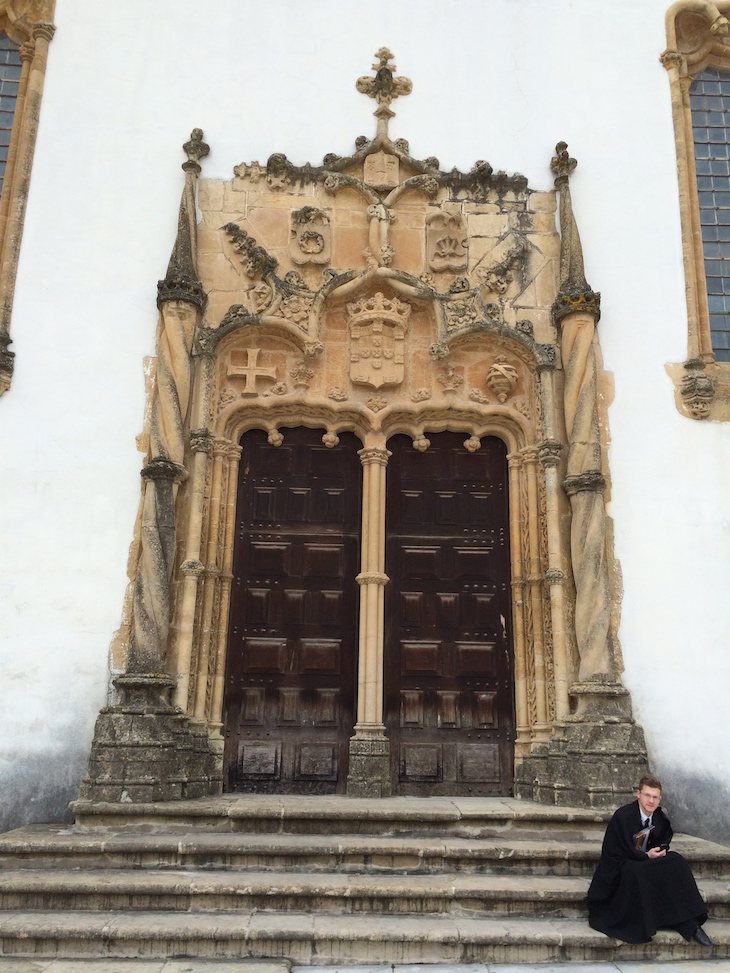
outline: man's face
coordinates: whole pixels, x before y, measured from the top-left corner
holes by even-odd
[[[650,816],[660,803],[661,797],[661,790],[657,788],[652,788],[645,785],[640,791],[637,791],[637,797],[641,810],[646,816]]]

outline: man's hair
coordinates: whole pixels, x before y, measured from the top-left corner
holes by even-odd
[[[638,791],[641,791],[645,787],[662,790],[662,786],[660,780],[655,776],[651,774],[648,774],[643,776],[639,782]]]

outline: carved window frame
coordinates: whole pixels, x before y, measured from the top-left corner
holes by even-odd
[[[11,342],[10,329],[16,278],[44,84],[49,44],[55,31],[53,20],[55,0],[10,0],[0,12],[0,28],[19,48],[21,71],[2,193],[0,197],[0,396],[10,388],[14,364],[14,353],[7,348]]]
[[[717,362],[712,346],[695,157],[690,90],[695,75],[709,66],[730,72],[730,0],[679,0],[668,9],[666,16],[667,48],[659,58],[668,72],[675,134],[680,211],[688,322],[688,351],[685,363],[667,365],[666,369],[674,383],[677,408],[682,414],[695,419],[730,420],[730,362]]]

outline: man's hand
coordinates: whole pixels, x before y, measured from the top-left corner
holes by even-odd
[[[666,849],[652,848],[647,851],[648,858],[653,859],[664,857],[667,854]]]

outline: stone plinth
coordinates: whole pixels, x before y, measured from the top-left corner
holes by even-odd
[[[347,784],[347,797],[368,798],[390,797],[392,791],[390,773],[390,753],[389,742],[386,738],[374,739],[353,737],[349,744],[349,770]]]
[[[643,728],[632,719],[629,691],[617,683],[593,684],[588,683],[574,686],[570,693],[573,709],[571,716],[553,726],[553,734],[548,743],[536,749],[517,766],[515,772],[515,797],[561,806],[569,805],[601,808],[616,807],[633,799],[640,778],[649,771]]]
[[[87,774],[80,789],[80,800],[137,803],[209,796],[222,793],[221,760],[210,746],[205,727],[194,723],[177,707],[170,704],[166,699],[176,682],[168,675],[127,675],[114,680],[122,698],[120,704],[103,708],[97,718]]]

